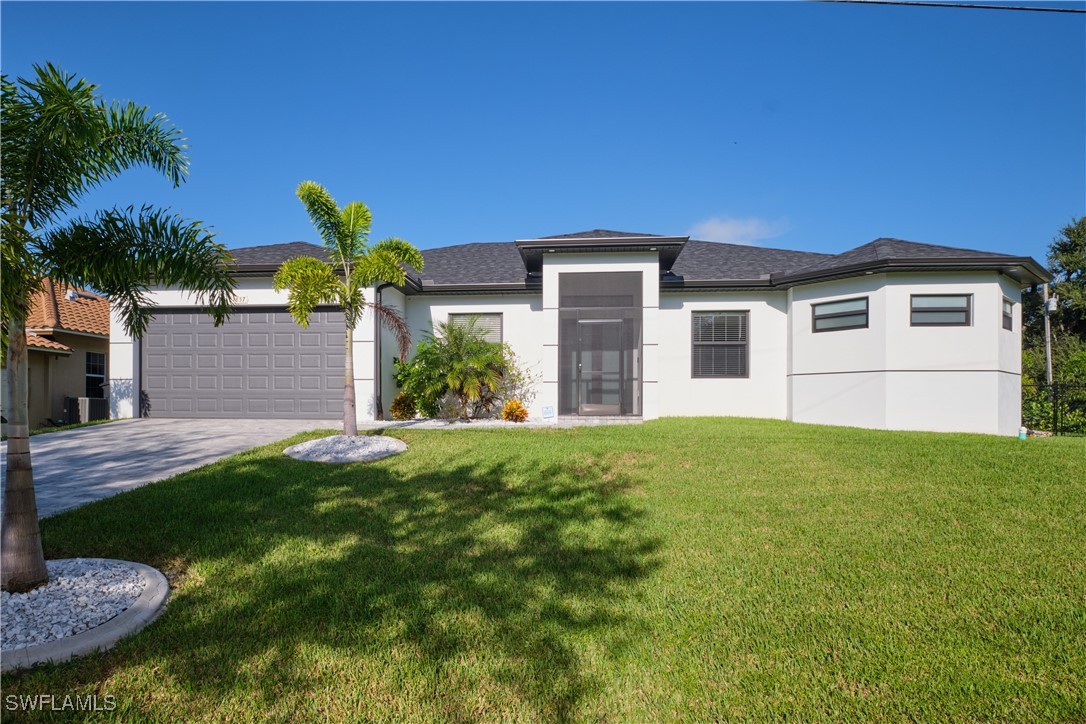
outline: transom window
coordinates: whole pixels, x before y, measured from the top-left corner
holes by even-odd
[[[867,297],[836,301],[816,304],[812,304],[812,332],[818,332],[839,331],[843,330],[865,328],[869,327],[869,306]]]
[[[748,341],[749,311],[708,311],[692,313],[692,376],[696,378],[748,377],[749,346]]]
[[[106,356],[104,353],[86,352],[86,363],[85,396],[89,398],[102,398],[104,395],[103,385],[105,384],[106,372]]]
[[[474,321],[474,328],[486,341],[499,344],[503,342],[502,313],[456,313],[449,315],[449,324],[457,327],[468,328]]]
[[[911,326],[969,326],[971,322],[972,295],[911,295]]]
[[[1013,311],[1014,303],[1007,299],[1003,299],[1002,306],[1002,326],[1004,330],[1013,331]]]

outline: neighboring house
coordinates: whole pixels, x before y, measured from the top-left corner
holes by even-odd
[[[110,331],[110,309],[108,300],[96,294],[45,278],[42,290],[33,296],[27,320],[29,425],[32,430],[52,423],[85,421],[108,417],[108,404],[102,399],[108,397],[107,378]],[[104,401],[87,403],[69,402],[80,398]],[[6,369],[4,376],[4,406],[7,407]]]
[[[837,256],[699,241],[687,237],[595,231],[502,243],[477,243],[424,250],[426,266],[403,287],[372,288],[366,297],[403,310],[416,342],[438,322],[476,315],[494,338],[507,342],[538,380],[531,416],[748,416],[861,427],[1016,434],[1020,421],[1021,290],[1050,278],[1034,259],[881,238]],[[322,247],[299,242],[234,250],[240,306],[226,326],[215,328],[191,296],[172,289],[151,290],[161,308],[143,340],[131,340],[116,323],[110,345],[114,416],[132,416],[137,408],[132,380],[141,380],[144,413],[164,417],[339,417],[342,409],[343,316],[332,308],[315,315],[308,330],[297,328],[284,308],[285,295],[272,291],[271,276],[281,262],[298,254],[326,258]],[[355,380],[360,421],[387,411],[395,394],[392,339],[368,314],[354,334]]]

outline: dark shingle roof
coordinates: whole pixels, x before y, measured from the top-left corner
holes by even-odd
[[[900,260],[949,260],[967,258],[990,258],[994,261],[1013,257],[1003,254],[921,243],[889,238],[880,238],[856,248],[839,254],[826,257],[803,268],[791,270],[800,273],[809,273],[849,267],[855,265]]]
[[[276,266],[292,258],[302,256],[309,256],[328,261],[329,255],[325,247],[307,242],[297,241],[293,242],[247,247],[229,250],[239,266]]]
[[[514,242],[493,242],[489,243],[474,243],[422,250],[425,266],[420,275],[424,281],[436,284],[483,284],[520,283],[525,281],[526,269],[519,251]]]
[[[765,278],[769,275],[792,272],[825,259],[831,255],[695,240],[689,240],[671,269],[673,273],[687,280],[732,280]]]
[[[956,260],[971,266],[992,264],[995,269],[1025,264],[1031,279],[1047,273],[1031,259],[1002,254],[884,238],[869,243],[836,255],[693,240],[686,241],[671,269],[675,283],[696,285],[700,282],[746,282],[764,280],[767,285],[787,285],[854,272],[856,267],[869,268],[903,263],[927,267],[934,263],[940,266],[953,265]],[[472,243],[422,250],[426,266],[421,274],[409,269],[409,274],[416,284],[421,280],[423,288],[450,285],[492,285],[525,284],[528,276],[521,250],[515,242]],[[327,260],[328,254],[324,247],[304,242],[292,242],[231,250],[240,268],[250,267],[250,273],[262,273],[293,257],[305,255]],[[543,238],[549,239],[608,238],[618,239],[657,235],[597,230]]]
[[[630,238],[653,237],[660,235],[597,229],[581,232],[541,237],[539,239],[553,240],[568,239],[623,238]]]

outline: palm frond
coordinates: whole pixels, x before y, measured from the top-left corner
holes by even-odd
[[[364,251],[372,221],[372,215],[368,207],[362,202],[351,202],[344,207],[340,215],[343,232],[348,241],[350,257],[353,259]]]
[[[79,218],[46,234],[40,245],[41,272],[72,285],[93,287],[111,298],[111,307],[119,312],[127,332],[134,336],[142,335],[153,313],[148,291],[150,285],[174,287],[194,294],[218,325],[232,312],[236,282],[230,273],[233,258],[224,246],[214,241],[214,235],[200,223],[183,219],[166,210],[144,206],[137,212],[132,207],[102,211],[92,218]]]
[[[380,324],[392,333],[398,345],[399,359],[405,360],[409,357],[411,345],[410,329],[405,319],[397,309],[374,302],[365,304],[375,315]]]
[[[149,115],[147,109],[133,104],[107,104],[96,97],[97,87],[49,64],[35,67],[35,75],[32,79],[18,78],[21,88],[5,81],[3,86],[2,195],[5,213],[13,212],[19,222],[37,230],[73,209],[81,196],[89,189],[134,166],[145,165],[169,178],[175,186],[183,181],[189,164],[180,132],[161,114]]]
[[[399,262],[407,265],[420,272],[424,270],[424,259],[422,254],[416,247],[406,240],[396,237],[386,237],[372,246],[372,251],[388,253]]]
[[[400,285],[406,283],[406,273],[398,259],[388,252],[371,249],[368,254],[358,259],[352,272],[353,281],[360,286],[368,287],[385,282]]]
[[[99,175],[103,178],[111,177],[131,166],[144,165],[167,177],[175,187],[183,183],[188,172],[189,162],[185,152],[188,147],[179,129],[173,126],[165,115],[160,113],[151,115],[147,108],[133,103],[120,104],[115,103],[108,106],[101,104],[101,111],[106,117],[105,135],[98,143],[96,160],[100,167]]]
[[[297,188],[296,194],[303,204],[310,219],[327,248],[338,256],[337,262],[343,263],[343,250],[341,246],[343,233],[341,216],[335,201],[324,187],[312,181],[302,181]]]
[[[339,302],[343,284],[328,264],[312,257],[296,257],[284,262],[276,272],[273,278],[273,287],[275,291],[288,290],[288,308],[292,316],[301,327],[307,328],[310,316],[318,305]]]

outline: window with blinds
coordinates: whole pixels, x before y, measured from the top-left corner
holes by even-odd
[[[1013,323],[1014,303],[1004,297],[1002,304],[1002,326],[1004,330],[1013,331]]]
[[[812,304],[812,332],[822,332],[866,328],[869,324],[869,306],[867,297]]]
[[[485,313],[481,314],[469,313],[449,314],[449,324],[457,327],[466,328],[473,325],[475,331],[481,335],[486,341],[499,344],[503,342],[502,313]]]
[[[748,340],[749,312],[745,311],[692,312],[692,378],[749,377],[748,366],[749,355]]]

